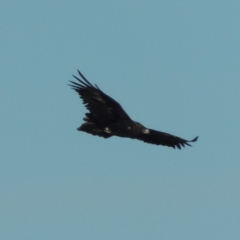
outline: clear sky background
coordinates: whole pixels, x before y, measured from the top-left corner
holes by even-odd
[[[1,81],[0,96],[1,100],[0,153],[0,240],[73,240],[77,239],[92,240],[203,240],[240,240],[240,155],[239,144],[240,124],[239,97],[240,80],[240,1],[207,0],[195,1],[133,1],[75,1],[25,1],[10,1],[2,0],[0,4],[0,77]],[[67,86],[69,80],[73,80],[72,74],[77,74],[78,67],[92,83],[96,83],[102,90],[118,101],[132,118],[148,127],[189,139],[199,135],[199,141],[181,151],[165,147],[146,144],[140,141],[113,137],[107,140],[76,131],[86,111],[77,94]]]

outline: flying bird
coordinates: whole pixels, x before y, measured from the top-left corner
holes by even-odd
[[[118,102],[103,92],[97,85],[93,85],[86,79],[82,73],[78,70],[79,77],[72,75],[78,82],[71,81],[69,85],[78,93],[88,111],[83,118],[84,122],[77,130],[81,131],[104,138],[108,138],[113,136],[124,137],[128,138],[137,139],[151,144],[160,145],[181,149],[181,147],[190,146],[189,142],[197,142],[198,136],[189,141],[173,135],[166,133],[147,128],[138,122],[133,121]]]

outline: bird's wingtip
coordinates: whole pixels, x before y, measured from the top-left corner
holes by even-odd
[[[196,142],[198,140],[198,136],[196,137],[192,140],[189,142]]]

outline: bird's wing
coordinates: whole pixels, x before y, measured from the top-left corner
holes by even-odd
[[[150,128],[148,133],[142,133],[136,138],[147,143],[153,144],[166,146],[181,149],[181,147],[185,147],[185,145],[192,146],[188,143],[197,141],[198,137],[196,137],[192,140],[189,141],[178,137],[170,134],[154,130],[151,129]]]
[[[84,77],[82,73],[78,70],[79,75],[80,77],[73,76],[78,82],[69,81],[71,82],[70,86],[77,92],[82,99],[85,106],[89,111],[93,117],[99,121],[100,121],[100,124],[110,123],[120,119],[130,119],[130,118],[118,102],[113,99],[100,90],[97,85],[93,85]]]

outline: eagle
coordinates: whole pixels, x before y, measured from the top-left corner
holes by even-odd
[[[119,103],[109,96],[102,91],[97,85],[93,85],[86,79],[82,73],[78,70],[79,77],[73,75],[77,82],[71,80],[69,86],[78,93],[88,111],[85,115],[83,124],[76,130],[81,131],[104,138],[109,138],[113,136],[124,137],[126,138],[137,139],[150,144],[161,145],[180,149],[186,146],[191,146],[189,142],[197,142],[198,136],[191,140],[186,140],[176,136],[163,132],[150,129],[144,126],[140,123],[132,120]]]

